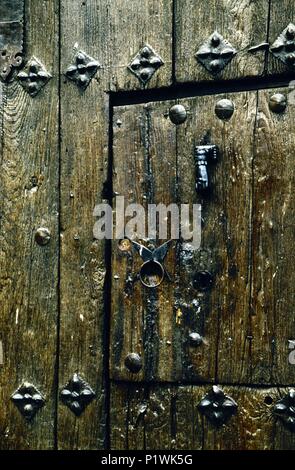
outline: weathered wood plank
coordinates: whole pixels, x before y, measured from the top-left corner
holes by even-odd
[[[136,353],[142,357],[144,352],[143,343],[143,293],[140,283],[133,284],[134,273],[139,271],[141,264],[140,256],[133,256],[132,248],[130,242],[126,240],[126,247],[118,240],[114,240],[112,251],[112,274],[111,325],[110,361],[111,375],[115,378],[120,378],[122,371],[127,375],[127,379],[131,378],[134,374],[129,373],[124,364],[125,359],[129,353]],[[141,144],[145,141],[146,117],[141,105],[137,113],[130,107],[115,109],[113,120],[114,125],[113,132],[113,183],[114,193],[125,197],[125,204],[140,203],[147,191],[144,175],[145,171],[145,147]],[[136,377],[140,380],[144,377],[142,370]]]
[[[269,105],[270,98],[275,94],[281,93],[287,98],[288,88],[259,91],[258,112],[256,131],[256,148],[254,162],[253,233],[253,245],[252,249],[253,265],[252,290],[251,301],[252,343],[251,347],[252,379],[253,383],[266,383],[285,384],[292,383],[294,376],[294,365],[287,361],[293,344],[289,341],[294,340],[295,322],[293,313],[294,307],[294,249],[294,180],[294,164],[293,160],[294,148],[294,107],[290,102],[285,112],[278,114],[271,111]]]
[[[271,46],[290,23],[295,24],[295,5],[293,0],[272,0],[270,3],[270,15],[269,36],[269,40]],[[268,64],[268,74],[286,73],[292,71],[292,68],[288,68],[286,65],[271,54],[270,53]]]
[[[121,0],[114,2],[110,0],[99,0],[98,26],[99,34],[99,49],[105,71],[108,89],[115,91],[122,89],[140,89],[145,87],[127,68],[140,49],[146,44],[150,45],[165,63],[158,70],[147,84],[146,88],[152,88],[171,85],[172,76],[172,0],[138,0],[130,2],[129,0]]]
[[[77,41],[81,49],[92,54],[94,58],[100,62],[101,66],[99,77],[100,90],[113,91],[145,88],[134,74],[127,68],[138,52],[146,44],[150,45],[161,58],[164,63],[153,76],[145,87],[150,88],[171,85],[172,65],[172,0],[119,0],[115,2],[111,0],[89,0],[85,2],[71,0],[69,8],[63,3],[61,12],[63,19],[68,18],[70,25],[67,31],[67,48],[62,51],[65,59],[71,57],[71,49]],[[77,24],[84,30],[84,36],[77,35]],[[90,24],[93,29],[90,33]]]
[[[101,62],[102,67],[87,89],[82,91],[63,77],[61,87],[61,172],[59,176],[58,103],[58,14],[59,2],[27,1],[27,58],[36,55],[54,76],[37,98],[30,98],[16,82],[2,86],[0,157],[1,176],[0,259],[0,399],[0,448],[5,449],[52,449],[56,438],[60,449],[99,449],[106,439],[103,364],[106,344],[104,287],[106,270],[104,244],[93,239],[94,205],[101,200],[107,174],[109,108],[106,92],[144,88],[126,67],[141,47],[148,42],[165,62],[148,84],[149,88],[171,85],[172,67],[172,1],[90,0],[86,2],[61,0],[61,71],[65,72],[73,59],[74,43]],[[203,206],[203,248],[193,254],[190,245],[173,246],[164,262],[173,280],[152,291],[144,289],[139,282],[129,291],[128,276],[141,268],[141,260],[137,254],[120,250],[117,241],[113,244],[111,343],[111,374],[113,379],[157,381],[212,382],[270,384],[292,384],[294,364],[288,363],[290,341],[294,340],[293,297],[293,227],[294,213],[293,188],[294,108],[290,105],[284,115],[269,112],[268,100],[273,91],[193,98],[181,101],[189,111],[186,123],[176,129],[167,116],[173,101],[117,108],[114,115],[114,190],[131,202],[143,203],[201,202]],[[239,412],[226,427],[217,430],[199,415],[196,405],[208,390],[207,386],[147,386],[113,385],[111,399],[112,448],[181,449],[294,449],[294,436],[272,417],[271,406],[286,390],[225,387],[225,391],[239,403]],[[265,53],[247,54],[248,47],[266,40],[268,2],[213,2],[210,14],[206,3],[179,0],[176,4],[176,73],[178,81],[208,80],[210,76],[196,61],[194,55],[201,42],[217,28],[240,52],[220,77],[225,79],[263,74]],[[96,391],[96,399],[78,419],[63,405],[59,406],[58,435],[54,436],[56,395],[77,371]],[[195,192],[194,146],[206,137],[221,148],[221,159],[211,171],[213,190],[209,198],[198,198]],[[9,399],[12,392],[25,380],[33,383],[46,396],[46,404],[31,424],[26,423]],[[293,1],[271,1],[270,43],[294,17]],[[214,114],[215,102],[225,96],[235,102],[235,113],[229,122],[220,121]],[[205,293],[195,289],[192,280],[197,268],[214,273],[214,287]],[[128,373],[123,362],[130,351],[140,353],[144,367],[138,375]],[[36,244],[34,234],[41,225],[51,230],[51,243],[42,247]],[[286,68],[270,56],[268,73],[284,72]],[[193,347],[188,338],[191,332],[199,332],[204,339],[200,347]],[[59,229],[59,210],[61,215],[61,277],[58,285]],[[60,333],[56,332],[59,303],[58,286],[60,290]],[[56,362],[57,335],[60,339]],[[58,387],[56,373],[60,365]]]
[[[111,414],[110,422],[111,426],[111,449],[118,449],[117,445],[118,441],[118,433],[124,428],[124,438],[127,438],[124,443],[125,447],[119,447],[119,449],[124,449],[145,450],[152,449],[157,440],[159,448],[166,449],[173,448],[175,443],[173,438],[175,431],[170,421],[171,415],[171,401],[175,399],[173,393],[174,387],[170,388],[164,387],[162,389],[139,386],[133,387],[127,384],[121,385],[116,385],[112,384],[111,391],[111,409],[115,410]]]
[[[0,325],[3,359],[0,369],[0,393],[1,397],[0,424],[0,449],[50,449],[54,448],[55,398],[56,378],[55,374],[56,334],[58,303],[57,295],[58,277],[58,191],[59,169],[58,133],[58,1],[42,2],[27,0],[26,5],[26,30],[27,60],[33,55],[40,59],[54,77],[35,98],[31,98],[16,81],[2,87],[4,92],[4,107],[1,122],[2,127],[1,138],[2,145],[0,162],[1,170],[0,192],[1,196],[0,244],[0,302],[1,308]],[[46,398],[46,403],[31,423],[27,422],[10,400],[11,394],[25,381],[34,384]],[[39,246],[35,241],[35,232],[40,227],[47,227],[51,233],[51,241],[45,246]]]
[[[134,3],[123,1],[121,6],[117,3],[94,0],[86,3],[63,1],[61,10],[62,18],[62,71],[66,70],[72,60],[74,43],[78,43],[78,47],[100,62],[102,66],[88,88],[84,93],[78,91],[74,83],[65,82],[62,86],[62,175],[61,190],[62,209],[61,310],[61,333],[60,386],[66,382],[72,373],[78,371],[97,391],[100,407],[90,406],[79,420],[79,427],[74,429],[75,418],[66,409],[61,408],[59,443],[60,447],[95,448],[100,445],[103,437],[101,382],[102,365],[103,309],[103,288],[105,271],[104,260],[104,247],[101,241],[93,242],[92,231],[94,220],[91,215],[95,204],[100,201],[106,172],[106,164],[108,137],[108,118],[107,97],[103,90],[139,87],[139,82],[126,68],[138,48],[151,38],[155,38],[155,31],[163,29],[168,32],[151,44],[161,56],[166,64],[151,81],[151,86],[166,84],[171,72],[171,2],[157,3],[141,3],[139,9]],[[68,429],[73,429],[73,433],[62,433],[63,426]],[[132,39],[136,50],[131,51]],[[67,358],[71,350],[71,361]],[[130,49],[126,48],[126,44],[130,44]],[[72,355],[72,349],[78,353]],[[79,302],[76,298],[79,291]]]
[[[98,449],[103,447],[105,437],[104,382],[103,378],[104,294],[104,287],[106,268],[105,264],[104,243],[93,238],[94,219],[93,214],[95,205],[101,201],[103,186],[106,175],[108,147],[108,100],[104,93],[99,80],[94,78],[87,89],[83,91],[73,82],[63,79],[61,89],[61,211],[60,322],[59,367],[59,392],[76,372],[95,390],[96,396],[79,418],[60,402],[58,417],[58,448],[63,449]],[[61,68],[63,73],[73,61],[73,47],[76,42],[88,54],[97,59],[97,44],[99,37],[96,22],[98,17],[97,2],[74,2],[70,0],[62,0],[61,5]]]
[[[283,388],[255,388],[232,386],[221,386],[224,393],[232,398],[238,404],[237,413],[222,425],[218,427],[210,423],[206,417],[202,416],[198,408],[200,401],[211,389],[207,386],[152,386],[144,400],[142,393],[135,394],[136,385],[127,384],[123,385],[112,384],[113,407],[119,406],[121,412],[111,414],[111,448],[115,448],[116,441],[115,436],[118,428],[133,429],[136,423],[137,434],[128,435],[127,448],[154,450],[162,449],[167,450],[174,448],[181,450],[293,450],[295,443],[295,436],[275,416],[273,412],[274,404],[289,391]],[[136,441],[136,435],[145,435],[145,441]],[[129,409],[138,410],[134,415],[127,414]]]
[[[268,10],[269,6],[268,0],[257,1],[243,0],[220,1],[216,0],[211,0],[209,6],[206,0],[197,1],[191,0],[177,0],[175,17],[176,39],[176,61],[175,65],[177,81],[182,82],[209,80],[214,79],[196,59],[195,55],[201,45],[217,30],[238,52],[229,65],[218,75],[218,79],[229,79],[250,76],[258,76],[263,74],[265,62],[265,52],[258,52],[254,54],[248,53],[248,49],[261,43],[267,41]]]
[[[114,242],[112,267],[113,271],[112,292],[111,349],[111,374],[113,378],[136,380],[154,380],[158,377],[169,379],[174,366],[171,351],[173,336],[171,316],[175,317],[175,309],[173,304],[174,292],[173,282],[166,280],[156,289],[145,288],[136,277],[140,270],[143,261],[131,245],[127,251],[120,250],[120,242]],[[114,193],[125,198],[125,207],[132,203],[141,204],[145,209],[144,218],[147,214],[148,204],[168,204],[175,201],[176,187],[176,165],[175,128],[166,117],[167,102],[155,105],[115,108],[114,115]],[[143,366],[139,374],[130,373],[125,366],[125,359],[129,353],[138,353],[142,358]],[[175,247],[171,247],[165,261],[165,265],[170,275],[175,278]],[[143,244],[153,243],[154,248],[167,240],[148,240],[147,232]],[[130,277],[134,280],[130,283],[126,282]]]
[[[186,202],[194,201],[202,206],[202,240],[200,249],[196,251],[184,250],[180,276],[182,280],[180,294],[186,316],[184,351],[188,362],[183,368],[183,374],[187,379],[211,381],[217,376],[219,381],[242,382],[249,380],[249,349],[247,338],[249,331],[249,291],[250,269],[248,261],[249,253],[249,229],[251,214],[251,161],[253,149],[253,136],[256,111],[256,92],[200,97],[182,102],[189,112],[189,117],[183,126],[179,126],[177,140],[180,201]],[[194,146],[204,143],[204,139],[219,147],[219,156],[216,164],[209,166],[211,190],[205,197],[195,194],[195,172],[193,154]],[[220,120],[214,113],[216,103],[225,98],[234,102],[235,112],[229,121]],[[206,271],[210,273],[213,279],[212,287],[204,291],[194,284],[195,273]],[[190,344],[189,335],[192,331],[203,336],[203,344],[194,347]],[[243,133],[239,130],[243,121]]]
[[[110,420],[112,423],[112,437],[111,448],[117,450],[127,450],[128,432],[127,422],[128,416],[128,391],[127,387],[119,387],[121,388],[113,387],[112,392],[110,396]]]

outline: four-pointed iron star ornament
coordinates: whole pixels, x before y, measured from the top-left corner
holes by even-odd
[[[280,60],[286,65],[290,67],[295,67],[295,25],[292,23],[290,23],[281,34],[270,48],[271,53]]]
[[[203,44],[202,44],[196,54],[196,57],[199,63],[205,67],[205,69],[213,75],[215,75],[222,71],[233,58],[237,53],[233,46],[216,31],[207,39],[207,41]]]
[[[68,79],[74,82],[83,90],[85,90],[100,67],[100,63],[82,51],[77,51],[74,59],[75,63],[69,66],[65,74]]]
[[[128,68],[144,85],[151,79],[154,74],[164,63],[160,56],[154,51],[152,47],[146,44],[137,54],[129,65]]]
[[[36,96],[40,91],[48,82],[52,77],[47,71],[43,64],[36,58],[33,56],[22,71],[18,73],[17,78],[22,86],[30,95],[32,97]]]
[[[237,409],[237,403],[230,397],[224,394],[224,392],[217,386],[213,386],[211,391],[202,399],[198,406],[198,408],[202,414],[204,414],[212,424],[216,426],[220,426],[224,424],[232,415],[236,413]]]
[[[27,382],[25,382],[12,394],[11,399],[17,407],[22,415],[29,421],[32,420],[41,407],[43,407],[45,403],[45,400],[42,394],[37,389],[34,385]]]
[[[61,390],[60,395],[61,400],[76,416],[80,416],[84,411],[85,409],[94,398],[95,397],[95,393],[87,382],[85,382],[76,372],[71,379],[65,387]]]
[[[275,415],[279,417],[279,418],[283,423],[290,431],[295,432],[295,390],[291,389],[283,398],[276,403],[273,410]]]
[[[163,263],[164,260],[173,241],[174,240],[169,240],[157,248],[153,250],[148,249],[148,248],[134,241],[132,241],[133,246],[142,258],[144,262],[141,267],[138,275],[141,282],[145,287],[152,288],[158,287],[163,281],[166,275],[169,280],[171,279]]]

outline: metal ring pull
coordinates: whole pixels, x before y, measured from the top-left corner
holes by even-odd
[[[142,258],[144,262],[141,267],[139,273],[139,278],[141,282],[145,287],[150,288],[154,288],[160,286],[166,276],[170,280],[172,280],[166,269],[163,262],[173,241],[174,240],[170,240],[166,242],[159,247],[153,250],[149,249],[143,245],[131,240],[133,246]]]

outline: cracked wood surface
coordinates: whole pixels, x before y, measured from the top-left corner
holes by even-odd
[[[269,96],[278,90],[224,94],[235,101],[236,110],[230,122],[219,121],[213,112],[217,96],[206,96],[182,100],[188,111],[188,120],[176,129],[167,118],[169,107],[178,100],[115,108],[114,125],[114,161],[113,176],[109,164],[109,120],[111,113],[108,92],[163,88],[177,82],[207,81],[210,93],[214,92],[212,77],[196,62],[195,53],[202,42],[216,29],[240,51],[220,77],[224,80],[269,74],[286,73],[286,68],[276,59],[262,51],[250,55],[247,48],[269,40],[271,44],[288,24],[295,21],[293,0],[251,1],[246,0],[212,1],[210,10],[206,1],[176,0],[118,0],[66,0],[46,2],[26,0],[26,61],[34,54],[54,77],[33,100],[15,81],[0,85],[1,98],[0,183],[0,399],[0,449],[100,449],[107,445],[110,436],[113,448],[294,448],[293,435],[274,419],[264,400],[269,394],[275,398],[285,390],[272,387],[293,385],[293,366],[287,362],[294,333],[293,309],[294,175],[292,160],[294,145],[294,108],[290,105],[283,115],[274,115],[268,108]],[[131,260],[121,255],[115,241],[112,252],[113,274],[121,274],[112,281],[112,300],[110,296],[110,271],[104,245],[93,238],[94,205],[110,194],[105,182],[113,177],[114,190],[119,189],[130,201],[138,202],[145,193],[148,201],[196,201],[193,148],[210,128],[213,140],[222,148],[222,158],[212,170],[213,195],[204,208],[204,250],[190,258],[189,251],[170,250],[165,263],[176,284],[166,283],[151,296],[136,283],[133,298],[124,298],[124,276]],[[221,433],[200,420],[194,405],[208,389],[202,382],[233,384],[226,389],[240,405],[240,412]],[[79,419],[57,399],[61,389],[77,371],[95,391],[97,396]],[[64,73],[73,61],[73,49],[75,44],[100,62],[101,67],[84,93],[64,77]],[[45,395],[45,405],[30,424],[26,423],[9,397],[23,381],[30,381]],[[150,44],[165,62],[144,87],[126,67],[145,43]],[[110,309],[111,311],[111,373],[112,379],[185,382],[187,386],[145,385],[114,385],[108,390],[107,350]],[[191,277],[196,266],[213,270],[216,277],[213,290],[197,294],[191,287]],[[143,356],[144,366],[137,378],[125,369],[124,360],[127,353],[135,349]],[[42,225],[51,231],[51,242],[43,248],[35,243],[34,233]],[[200,331],[205,341],[199,349],[190,347],[187,337],[191,331]],[[132,269],[140,269],[140,258],[133,256]],[[111,437],[106,427],[109,411],[111,415]],[[268,389],[250,388],[255,385],[267,385]],[[197,301],[191,309],[192,296]]]
[[[56,370],[58,295],[58,278],[59,238],[58,219],[59,203],[58,100],[58,27],[57,2],[39,2],[28,0],[27,5],[27,57],[40,56],[54,77],[39,96],[33,100],[15,81],[2,86],[3,95],[1,121],[1,176],[0,191],[1,195],[0,270],[0,333],[3,351],[3,362],[0,366],[0,394],[1,398],[0,445],[1,449],[42,449],[53,448],[55,439],[54,430],[56,399]],[[25,381],[33,383],[45,396],[46,404],[36,416],[33,424],[29,426],[10,399],[11,394]],[[34,241],[35,231],[45,225],[51,232],[51,242],[42,248]],[[44,18],[41,30],[35,18]]]

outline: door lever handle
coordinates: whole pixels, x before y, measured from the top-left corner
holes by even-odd
[[[196,171],[196,191],[200,193],[208,190],[210,186],[210,181],[208,173],[208,165],[212,162],[217,161],[218,155],[218,147],[215,145],[202,145],[195,147],[194,155]]]

